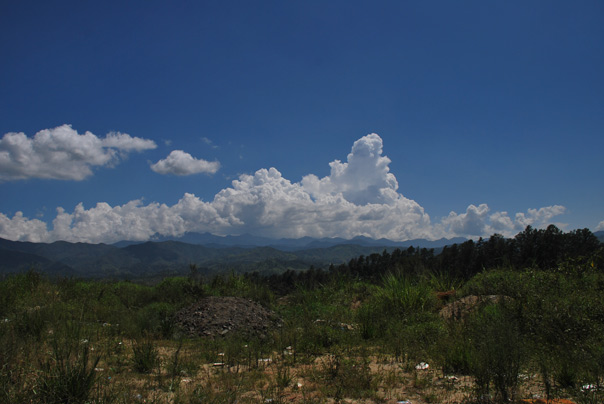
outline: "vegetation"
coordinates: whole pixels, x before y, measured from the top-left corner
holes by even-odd
[[[539,396],[545,399],[566,398],[578,403],[604,403],[604,248],[587,229],[564,234],[552,225],[543,231],[529,228],[511,240],[498,236],[445,248],[439,255],[430,250],[410,248],[355,258],[346,265],[264,277],[259,274],[234,274],[202,278],[193,264],[188,277],[172,277],[150,286],[127,282],[68,279],[52,280],[34,271],[10,276],[0,282],[0,402],[63,403],[119,403],[142,402],[167,403],[391,402],[405,399],[417,403],[508,403]],[[221,339],[188,338],[174,325],[175,312],[208,295],[246,297],[273,309],[284,321],[268,338],[245,339],[236,335]],[[445,317],[441,311],[456,304],[460,315]],[[460,306],[469,301],[480,302],[474,305]]]

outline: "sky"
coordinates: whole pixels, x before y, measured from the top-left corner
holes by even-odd
[[[367,237],[403,240],[419,238],[513,236],[529,225],[540,229],[552,223],[567,232],[576,229],[604,230],[604,3],[600,1],[462,1],[190,1],[57,1],[0,2],[0,235],[9,240],[111,243],[121,240],[148,240],[155,235],[178,236],[188,232],[208,232],[219,235],[251,234],[272,237]]]

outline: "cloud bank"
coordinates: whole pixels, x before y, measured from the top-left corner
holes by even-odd
[[[151,169],[157,173],[167,175],[167,174],[183,176],[201,173],[212,174],[216,173],[220,167],[220,163],[216,161],[211,162],[201,159],[197,159],[182,150],[174,150],[164,159],[160,160],[156,163],[151,165]]]
[[[0,237],[16,240],[41,241],[59,240],[109,243],[121,240],[146,240],[155,234],[178,236],[188,232],[208,232],[221,235],[249,233],[272,237],[339,237],[350,238],[360,235],[376,238],[384,237],[394,240],[404,240],[418,238],[437,239],[443,237],[464,236],[468,237],[489,236],[496,232],[508,236],[514,235],[529,225],[540,227],[547,225],[552,217],[564,213],[565,208],[561,206],[549,206],[517,213],[511,217],[507,212],[491,212],[486,204],[470,205],[464,213],[451,212],[448,216],[433,223],[430,217],[418,203],[405,197],[399,192],[396,178],[389,170],[390,159],[383,155],[383,141],[377,134],[370,134],[355,141],[346,163],[336,160],[330,163],[331,175],[321,178],[309,173],[298,184],[287,179],[275,168],[261,169],[251,175],[245,174],[215,195],[212,201],[205,201],[188,192],[173,206],[153,202],[145,205],[139,199],[114,208],[104,202],[87,209],[81,203],[70,213],[59,207],[51,229],[41,220],[25,218],[20,212],[10,218],[0,213]]]
[[[24,133],[6,133],[0,140],[0,181],[20,180],[34,178],[68,180],[82,180],[92,175],[92,167],[113,167],[130,152],[138,152],[156,148],[156,144],[151,140],[144,139],[117,132],[111,132],[104,138],[100,138],[88,131],[83,134],[79,134],[69,125],[63,125],[52,129],[47,129],[40,131],[32,138],[27,137]]]

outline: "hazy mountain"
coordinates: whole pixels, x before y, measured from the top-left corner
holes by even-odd
[[[357,237],[351,240],[336,238],[315,239],[308,237],[297,239],[272,239],[247,235],[222,237],[209,234],[189,233],[175,241],[166,239],[144,242],[121,242],[114,245],[60,242],[46,243],[16,242],[0,239],[0,274],[19,272],[32,268],[53,275],[92,277],[107,277],[126,278],[188,273],[190,265],[194,264],[207,274],[229,271],[241,272],[258,271],[266,273],[308,269],[311,265],[318,267],[325,267],[331,264],[338,265],[361,255],[368,255],[398,248],[418,247],[438,248],[447,244],[466,241],[461,239],[431,241],[423,240],[414,240],[402,243],[384,239],[376,240],[364,237]],[[180,240],[196,241],[196,243],[184,242]]]
[[[151,241],[157,242],[170,241],[176,241],[191,244],[202,245],[212,247],[240,247],[244,248],[263,247],[272,247],[279,250],[288,251],[292,251],[316,248],[325,248],[338,245],[351,244],[361,246],[369,246],[392,247],[406,248],[412,246],[422,248],[437,248],[457,243],[458,244],[466,241],[468,239],[460,237],[449,239],[444,238],[433,241],[423,239],[419,239],[404,241],[394,241],[383,238],[378,240],[369,238],[364,236],[358,236],[352,239],[336,238],[320,238],[304,237],[296,239],[288,238],[275,239],[247,234],[232,236],[219,236],[208,233],[186,233],[180,237],[153,236]],[[145,242],[127,241],[120,241],[113,246],[123,247],[136,244],[141,244]]]
[[[593,233],[599,240],[600,242],[604,243],[604,231],[598,231]]]

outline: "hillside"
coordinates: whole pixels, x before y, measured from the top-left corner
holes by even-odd
[[[474,243],[465,239],[415,240],[396,242],[385,239],[375,240],[364,237],[356,237],[350,240],[335,238],[270,239],[248,235],[222,237],[209,234],[188,233],[175,240],[166,239],[144,242],[124,241],[113,245],[76,243],[61,241],[50,243],[19,242],[0,239],[0,275],[23,272],[33,268],[41,272],[54,276],[73,276],[89,278],[106,278],[127,279],[187,274],[193,264],[206,276],[229,272],[258,272],[265,275],[282,273],[289,270],[297,271],[311,268],[326,268],[331,265],[347,264],[351,260],[361,256],[391,252],[398,248],[404,250],[410,247],[433,250],[434,255],[445,252],[440,260],[450,260],[449,268],[468,268],[482,265],[480,259],[469,262],[467,257],[450,259],[451,254],[456,255],[456,244],[463,248],[473,248]],[[604,231],[593,233],[586,230],[573,231],[564,236],[555,227],[546,231],[526,230],[515,244],[527,237],[531,238],[541,235],[545,237],[540,255],[551,257],[553,253],[548,250],[555,247],[545,239],[560,236],[561,244],[570,243],[578,251],[604,239]],[[498,236],[489,241],[486,247],[500,249],[505,239]],[[477,246],[483,245],[485,241],[478,240]],[[506,248],[516,249],[510,244]]]
[[[283,251],[295,251],[320,248],[326,248],[338,245],[353,245],[369,247],[391,247],[406,248],[411,246],[422,248],[439,248],[468,240],[462,237],[457,237],[449,239],[443,238],[436,240],[416,239],[404,241],[395,241],[382,238],[377,240],[362,236],[358,236],[351,239],[346,239],[338,237],[330,238],[326,237],[322,238],[303,237],[295,239],[289,238],[274,239],[247,234],[232,236],[233,235],[221,236],[205,233],[198,233],[190,232],[178,237],[168,237],[156,235],[149,240],[155,242],[173,241],[210,247],[241,247],[245,248],[262,247],[271,247]],[[144,242],[132,241],[122,241],[114,244],[114,246],[123,247],[135,244],[140,244]]]
[[[16,242],[0,239],[0,274],[18,273],[33,268],[41,272],[56,276],[73,276],[95,278],[118,278],[122,279],[184,274],[188,273],[190,265],[194,264],[206,275],[228,272],[244,272],[257,271],[263,273],[278,273],[288,270],[303,270],[312,266],[325,267],[331,264],[342,264],[357,256],[380,253],[385,249],[393,250],[393,247],[378,246],[338,245],[323,248],[289,251],[266,246],[249,248],[222,245],[206,246],[173,241],[149,242],[138,244],[123,243],[124,247],[113,245],[59,242],[49,243]]]

